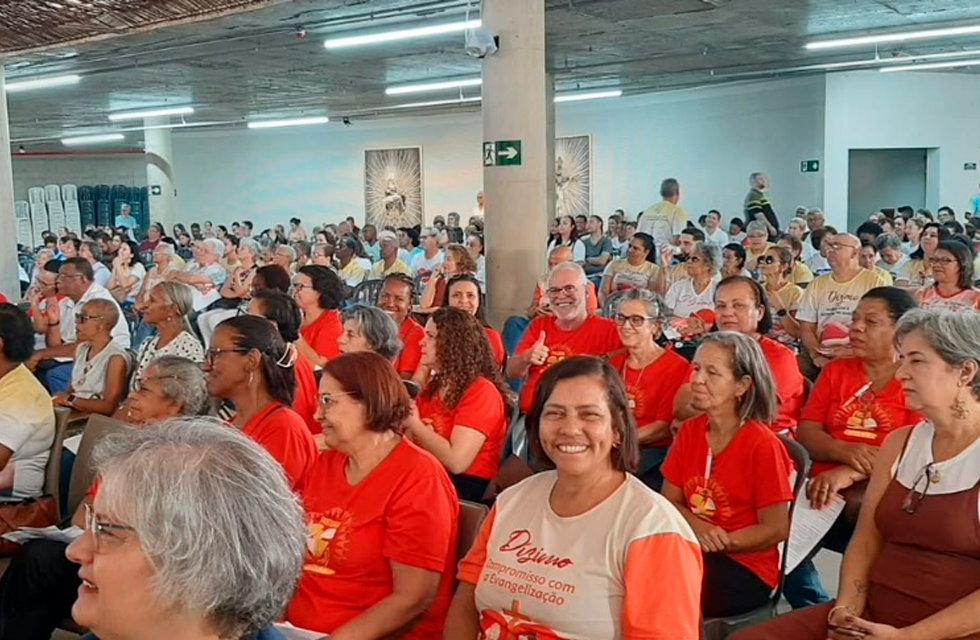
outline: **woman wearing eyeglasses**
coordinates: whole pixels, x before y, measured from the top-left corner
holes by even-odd
[[[500,366],[496,363],[483,329],[475,317],[459,309],[440,308],[427,321],[422,347],[421,365],[433,372],[417,398],[416,410],[406,422],[406,431],[420,446],[433,454],[447,469],[460,498],[476,502],[481,501],[490,481],[497,473],[513,399],[501,376]]]
[[[799,348],[800,326],[796,319],[796,315],[804,295],[803,289],[793,282],[794,258],[789,248],[778,246],[769,249],[759,260],[759,269],[764,278],[765,289],[769,303],[770,312],[773,317],[773,325],[768,336],[796,352]]]
[[[660,334],[666,315],[665,306],[660,296],[646,289],[635,288],[627,291],[620,300],[614,319],[623,345],[626,349],[611,356],[608,363],[621,375],[626,390],[629,406],[637,425],[641,457],[638,475],[649,487],[659,490],[663,480],[659,470],[672,440],[670,428],[674,419],[673,404],[677,390],[689,379],[691,367],[687,360],[672,350],[661,347],[656,341]]]
[[[330,359],[336,357],[339,353],[338,338],[344,333],[338,310],[344,299],[344,285],[337,273],[326,267],[315,265],[307,265],[299,270],[293,279],[292,289],[293,295],[303,314],[303,323],[300,331],[301,337],[295,346],[314,367],[321,367]]]
[[[926,420],[890,434],[882,446],[869,483],[857,528],[843,558],[837,601],[785,615],[732,636],[733,640],[826,640],[925,638],[943,640],[980,638],[980,521],[977,510],[980,482],[980,315],[913,309],[900,320],[894,334],[903,359],[897,374],[911,408],[922,413]]]
[[[293,369],[296,357],[293,348],[285,343],[274,325],[266,319],[247,315],[226,320],[218,326],[205,356],[204,369],[207,374],[207,388],[210,396],[232,402],[236,411],[231,423],[258,442],[281,464],[292,486],[296,487],[306,475],[317,454],[317,447],[302,417],[291,408],[295,393],[296,379]]]
[[[958,239],[940,241],[929,261],[934,281],[933,285],[924,287],[915,291],[914,296],[922,308],[960,312],[964,311],[977,312],[980,308],[980,290],[974,287],[974,257],[972,249]]]
[[[718,275],[722,266],[721,248],[705,242],[698,242],[686,262],[687,277],[676,281],[666,293],[665,302],[674,317],[668,335],[673,339],[679,336],[685,340],[696,337],[706,332],[713,323],[713,298]]]
[[[74,319],[76,329],[77,343],[70,382],[66,391],[53,396],[53,405],[67,407],[80,412],[111,415],[124,398],[131,357],[112,337],[112,330],[119,319],[119,309],[111,300],[95,299],[84,304]]]
[[[648,234],[639,232],[634,234],[628,243],[625,257],[612,262],[603,270],[600,292],[600,298],[604,301],[617,292],[625,291],[635,288],[654,290],[660,269],[655,262],[656,256],[654,239]]]
[[[299,585],[285,617],[293,625],[326,634],[333,640],[378,640],[395,636],[404,640],[434,640],[441,637],[452,588],[455,561],[458,500],[442,463],[401,435],[402,425],[411,413],[412,402],[391,363],[373,352],[347,353],[326,363],[320,386],[321,401],[318,413],[329,448],[320,455],[301,491],[308,522],[307,552]]]
[[[905,288],[916,289],[929,286],[934,282],[931,267],[930,259],[938,247],[939,242],[949,240],[950,235],[948,230],[938,222],[929,222],[923,226],[917,249],[911,253],[909,261],[905,265],[895,276],[895,285]]]

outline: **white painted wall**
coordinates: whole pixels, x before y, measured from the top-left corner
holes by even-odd
[[[962,212],[977,191],[980,172],[963,170],[964,162],[980,162],[980,76],[970,74],[853,72],[833,74],[826,77],[825,170],[824,204],[829,225],[845,225],[847,218],[848,190],[848,154],[851,149],[936,148],[930,158],[926,205],[932,209],[947,204]]]
[[[28,200],[28,189],[34,187],[43,187],[49,184],[73,184],[77,186],[105,184],[111,186],[119,184],[127,186],[146,186],[146,174],[145,161],[142,154],[129,155],[44,157],[40,156],[13,156],[14,193],[16,200]]]
[[[593,134],[594,211],[607,216],[620,207],[634,215],[658,200],[659,184],[664,177],[677,177],[683,185],[682,203],[693,217],[717,207],[728,216],[740,213],[750,171],[766,170],[772,178],[771,198],[784,220],[798,204],[819,204],[823,190],[822,174],[800,174],[799,163],[805,159],[822,159],[823,111],[823,78],[813,78],[686,91],[588,103],[558,105],[556,135]],[[425,219],[456,210],[467,216],[482,185],[482,123],[479,113],[450,116],[355,123],[350,129],[332,123],[322,128],[221,132],[175,131],[173,144],[179,221],[211,219],[215,224],[250,218],[259,229],[281,222],[295,215],[313,224],[340,220],[349,215],[363,219],[363,149],[417,145],[423,146]]]

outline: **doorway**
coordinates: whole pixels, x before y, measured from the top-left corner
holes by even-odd
[[[882,208],[895,208],[908,205],[916,209],[925,207],[927,199],[928,149],[853,149],[849,151],[848,228],[852,231],[869,217],[871,213]]]

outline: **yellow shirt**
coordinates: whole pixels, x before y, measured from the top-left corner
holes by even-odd
[[[781,317],[776,313],[783,310],[791,314],[798,311],[804,295],[804,290],[792,282],[787,282],[778,291],[772,292],[767,289],[767,293],[773,326],[769,336],[787,346],[796,349],[798,341],[787,333],[782,325]]]
[[[395,261],[390,268],[385,269],[384,262],[385,261],[381,260],[373,264],[371,271],[371,278],[383,278],[394,273],[401,273],[407,275],[411,275],[411,270],[403,261],[399,260]]]
[[[659,247],[665,243],[670,243],[673,237],[680,234],[684,229],[688,220],[688,215],[681,207],[666,201],[662,201],[645,210],[639,218],[637,225],[637,231],[647,233],[654,238],[655,246]]]
[[[933,282],[931,271],[925,259],[915,259],[907,261],[895,277],[895,283],[904,286],[912,288],[920,288],[924,286],[930,286]]]
[[[358,263],[356,259],[351,259],[345,267],[337,271],[347,286],[354,287],[360,284],[365,278],[367,274],[366,270]],[[383,268],[383,263],[379,263],[381,264]],[[372,271],[373,274],[373,266]]]
[[[862,296],[874,287],[891,286],[891,278],[871,270],[862,269],[851,280],[842,283],[834,280],[832,273],[816,277],[805,291],[797,316],[798,320],[816,324],[818,339],[829,325],[840,325],[846,334],[849,330],[852,314]]]
[[[23,365],[19,365],[0,379],[0,444],[13,452],[8,465],[13,465],[13,480],[12,497],[22,499],[41,496],[44,483],[46,466],[55,432],[55,416],[50,396],[33,374]]]
[[[810,283],[814,280],[814,275],[807,265],[797,260],[790,276],[791,282],[797,285]]]
[[[647,288],[650,281],[655,279],[660,270],[658,266],[652,262],[644,261],[640,266],[633,266],[625,259],[620,259],[612,262],[606,267],[603,273],[603,279],[612,277],[612,288],[611,293],[636,288]]]

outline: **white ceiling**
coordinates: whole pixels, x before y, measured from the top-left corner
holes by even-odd
[[[480,61],[463,53],[461,35],[327,52],[321,44],[329,34],[462,17],[473,0],[296,0],[289,2],[238,0],[26,0],[0,4],[0,54],[5,52],[8,81],[44,75],[83,74],[79,85],[8,95],[12,140],[33,149],[63,136],[103,132],[111,128],[105,114],[114,110],[192,103],[198,109],[186,122],[241,126],[252,114],[329,115],[334,119],[404,115],[405,111],[385,111],[391,105],[419,100],[384,96],[384,88],[392,84],[480,74]],[[742,80],[824,72],[806,67],[817,64],[874,59],[875,46],[812,53],[802,45],[819,37],[980,23],[980,3],[952,0],[546,0],[548,60],[558,91],[615,87],[632,94]],[[891,57],[980,49],[980,35],[881,47],[877,55]],[[448,93],[421,99],[453,97]],[[139,28],[135,35],[117,34]]]

